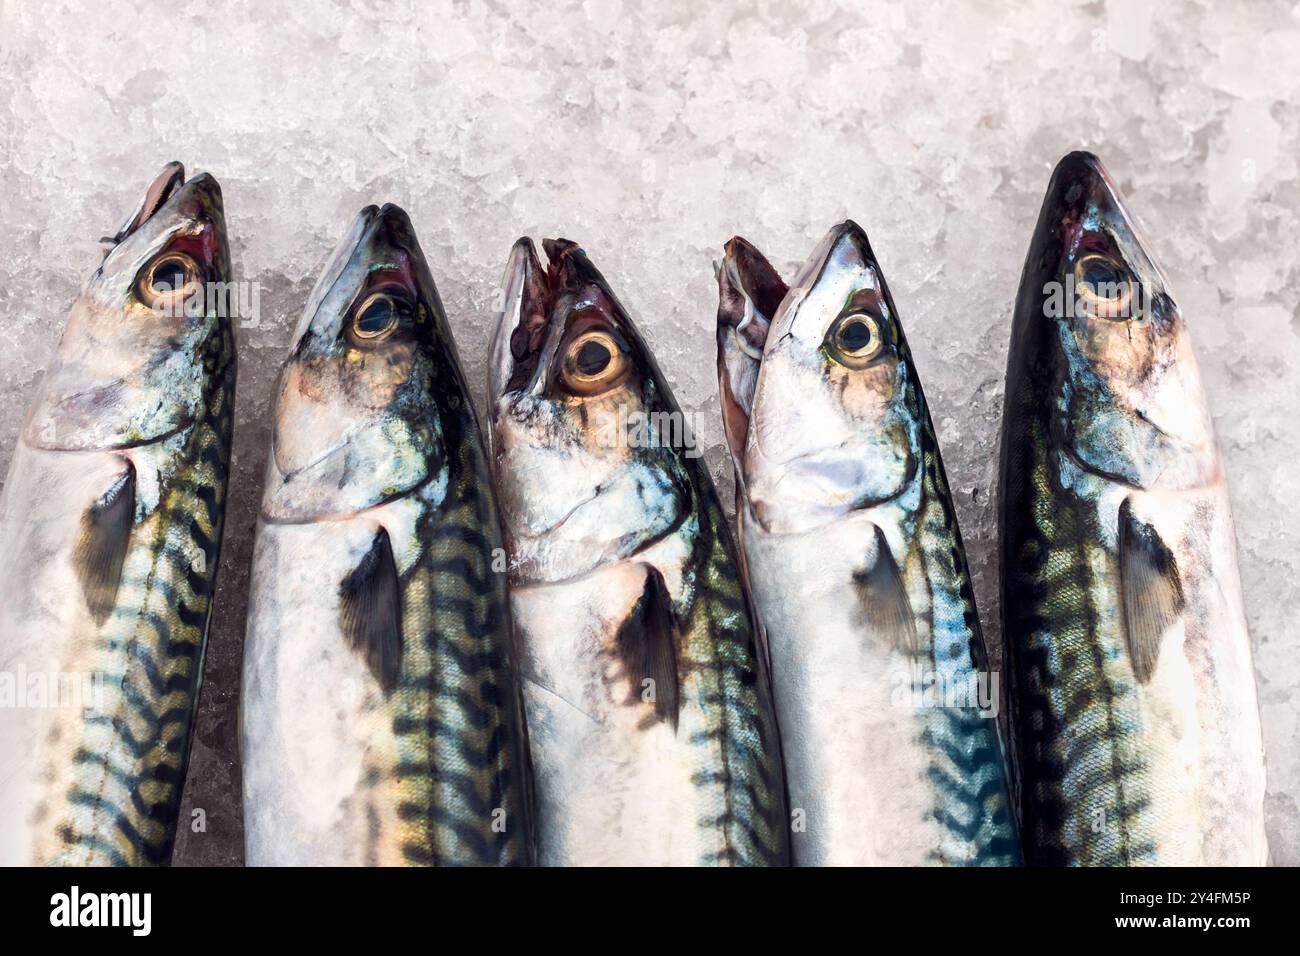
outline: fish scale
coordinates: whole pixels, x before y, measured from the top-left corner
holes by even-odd
[[[1076,858],[1098,865],[1130,865],[1157,861],[1155,844],[1141,835],[1152,803],[1146,793],[1149,784],[1140,746],[1129,742],[1138,721],[1134,684],[1124,673],[1122,639],[1114,623],[1101,627],[1099,608],[1117,608],[1120,598],[1112,574],[1095,574],[1097,559],[1105,560],[1096,526],[1080,518],[1078,506],[1064,506],[1050,490],[1058,483],[1049,475],[1047,455],[1035,452],[1031,481],[1036,535],[1020,545],[1035,556],[1034,565],[1022,565],[1027,573],[1035,565],[1042,567],[1041,582],[1019,593],[1009,610],[1009,634],[1026,634],[1023,664],[1013,671],[1012,694],[1025,715],[1016,720],[1025,769],[1043,795],[1028,800],[1024,827],[1040,848],[1038,862],[1060,865]],[[1046,446],[1031,430],[1027,447],[1040,450]],[[1106,817],[1122,825],[1108,827]]]
[[[215,385],[203,417],[196,425],[183,458],[196,463],[182,468],[152,526],[141,525],[139,550],[127,558],[126,568],[141,565],[139,575],[126,575],[112,619],[101,638],[100,662],[87,670],[104,672],[111,686],[121,683],[117,700],[89,726],[83,743],[78,746],[75,778],[55,832],[59,839],[37,853],[39,863],[67,865],[165,863],[170,859],[189,750],[189,738],[200,687],[215,570],[218,565],[228,470],[235,376],[233,337],[226,327],[214,339],[216,358],[204,364]],[[194,568],[212,569],[196,575]]]
[[[921,733],[921,746],[932,759],[929,776],[935,785],[933,814],[948,835],[944,844],[932,852],[932,862],[958,859],[975,847],[973,862],[978,865],[1014,865],[1020,860],[1008,800],[1005,764],[994,722],[971,709],[931,708],[926,711],[930,723]],[[930,587],[943,595],[936,606],[961,609],[951,620],[934,619],[931,655],[942,673],[941,657],[968,662],[977,672],[987,672],[979,622],[960,532],[931,421],[927,413],[920,424],[925,488],[918,554],[934,569],[924,576]],[[904,338],[901,349],[907,363],[914,361]]]
[[[776,726],[762,697],[767,682],[760,670],[758,650],[734,559],[729,552],[729,533],[715,496],[708,496],[700,511],[702,527],[698,536],[695,601],[688,633],[683,664],[684,674],[696,674],[710,685],[701,697],[701,705],[718,716],[716,728],[697,733],[691,741],[705,751],[700,765],[717,767],[713,774],[701,770],[698,778],[701,789],[716,788],[706,804],[714,814],[701,817],[701,830],[719,833],[719,849],[704,853],[702,864],[780,865],[784,862],[787,825],[779,769],[768,756],[778,747]],[[732,764],[745,768],[745,773],[732,776]]]
[[[495,523],[491,498],[479,490],[490,486],[483,457],[467,447],[460,473],[460,484],[449,493],[450,502],[438,516],[428,515],[419,528],[425,553],[405,583],[409,633],[425,635],[420,656],[411,659],[406,680],[434,692],[402,695],[392,731],[399,741],[404,791],[398,806],[403,854],[410,862],[437,863],[444,858],[483,863],[508,863],[526,858],[522,827],[509,827],[496,841],[484,837],[482,824],[498,807],[523,812],[507,798],[519,787],[524,768],[512,764],[513,756],[503,739],[506,731],[491,712],[502,696],[516,692],[497,679],[505,664],[491,639],[504,625],[504,577],[491,571],[489,561],[494,545],[478,530]]]

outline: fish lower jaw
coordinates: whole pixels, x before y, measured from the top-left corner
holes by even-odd
[[[43,438],[41,428],[29,427],[21,436],[22,442],[29,447],[39,451],[92,453],[103,452],[123,452],[165,443],[191,430],[195,424],[195,418],[187,416],[172,427],[153,435],[134,435],[123,433],[114,440],[77,442],[73,436],[65,436],[63,440]]]
[[[871,500],[867,502],[805,506],[795,509],[784,506],[767,506],[747,500],[742,511],[742,519],[748,527],[755,528],[764,535],[774,537],[797,537],[818,532],[843,522],[871,523],[873,512],[880,506],[893,501],[892,497],[881,500]]]

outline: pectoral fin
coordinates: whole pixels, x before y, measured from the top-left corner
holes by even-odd
[[[136,479],[134,466],[127,460],[125,470],[110,487],[82,516],[78,538],[73,553],[74,566],[90,612],[97,625],[102,625],[114,607],[134,520]]]
[[[386,692],[390,692],[396,687],[400,670],[403,646],[400,590],[394,556],[387,531],[380,527],[369,549],[354,569],[345,577],[340,586],[340,625],[349,645],[363,657],[372,673]]]
[[[640,701],[652,702],[657,721],[669,721],[675,730],[678,723],[680,699],[677,652],[678,628],[670,596],[661,573],[653,566],[647,565],[647,575],[643,591],[619,630],[616,639],[616,648],[631,685],[630,703]]]
[[[873,524],[875,535],[875,553],[868,567],[854,574],[854,581],[857,587],[861,614],[866,627],[870,632],[901,652],[914,656],[918,650],[917,635],[914,616],[898,566],[894,559],[883,531]]]
[[[1173,554],[1154,528],[1132,516],[1130,501],[1126,499],[1119,509],[1119,559],[1121,582],[1121,599],[1130,660],[1136,678],[1142,685],[1149,681],[1156,667],[1163,634],[1178,618],[1185,606],[1181,581]]]

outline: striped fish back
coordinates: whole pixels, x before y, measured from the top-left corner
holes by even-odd
[[[1027,861],[1038,865],[1128,865],[1155,862],[1156,847],[1148,834],[1147,812],[1151,803],[1140,737],[1138,690],[1123,662],[1123,640],[1118,621],[1119,594],[1111,559],[1101,544],[1102,534],[1090,506],[1062,489],[1038,422],[1033,422],[1026,443],[1032,450],[1032,477],[1023,493],[1029,498],[1021,504],[1032,520],[1017,524],[1020,535],[1004,544],[1017,559],[1006,570],[1012,601],[1005,601],[1007,650],[1011,660],[1013,715],[1021,777],[1021,802]]]
[[[219,558],[232,433],[236,369],[233,332],[224,320],[218,323],[202,356],[205,385],[203,413],[186,438],[177,469],[162,490],[158,507],[133,529],[114,608],[102,626],[79,642],[78,660],[68,669],[102,676],[102,706],[55,721],[49,743],[51,793],[36,810],[46,832],[35,848],[37,864],[130,865],[166,864],[170,861],[185,778]],[[70,756],[71,781],[65,768]]]
[[[397,810],[399,851],[405,863],[437,865],[508,865],[532,862],[521,710],[514,673],[513,640],[504,565],[493,568],[493,561],[503,555],[494,498],[481,449],[475,441],[453,441],[460,449],[450,463],[450,483],[442,503],[421,513],[416,530],[422,557],[402,576],[403,629],[408,638],[400,681],[392,701],[392,728],[400,760],[392,772],[399,788]]]
[[[698,526],[691,566],[694,592],[681,668],[688,681],[693,674],[702,686],[699,702],[706,712],[705,727],[690,742],[708,751],[696,781],[705,804],[699,824],[702,831],[720,833],[719,844],[699,862],[710,865],[789,865],[789,828],[777,728],[772,705],[769,679],[760,658],[751,611],[740,580],[734,547],[713,488],[702,493],[696,486]]]

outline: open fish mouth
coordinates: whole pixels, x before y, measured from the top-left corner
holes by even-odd
[[[719,278],[720,300],[718,315],[719,324],[731,328],[737,345],[750,359],[761,360],[770,324],[788,291],[787,285],[759,250],[742,237],[735,236],[724,245],[724,257]]]
[[[566,339],[587,326],[602,325],[616,340],[629,360],[628,370],[660,379],[654,359],[606,280],[577,243],[567,239],[544,239],[542,245],[548,261],[544,266],[531,239],[523,237],[512,246],[503,282],[502,314],[492,342],[489,372],[489,395],[496,415],[502,400],[509,396],[513,404],[526,395],[540,399],[555,382],[563,356],[558,354]]]
[[[503,311],[491,348],[492,359],[489,375],[489,392],[494,401],[533,382],[541,373],[543,347],[550,322],[547,305],[549,290],[546,271],[539,261],[533,241],[525,237],[517,240],[511,250],[503,283]]]
[[[512,574],[519,580],[565,580],[612,561],[625,559],[679,527],[692,493],[682,474],[675,445],[645,442],[634,431],[633,416],[680,415],[644,342],[603,276],[577,244],[565,239],[543,241],[544,266],[532,241],[523,237],[512,246],[502,284],[501,315],[492,347],[489,372],[493,465],[499,477],[499,495],[506,538],[513,543]]]

